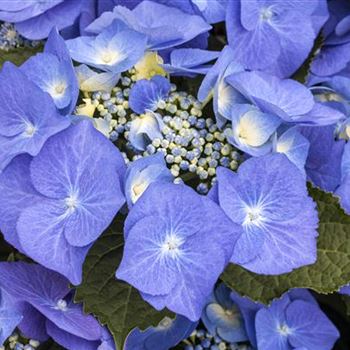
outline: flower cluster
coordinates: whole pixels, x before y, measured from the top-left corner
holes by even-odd
[[[16,65],[5,61],[0,70],[0,229],[4,238],[22,257],[10,262],[0,262],[0,343],[15,349],[31,349],[50,338],[68,350],[117,350],[157,350],[167,350],[179,344],[187,350],[330,350],[341,335],[307,289],[293,288],[266,306],[239,295],[220,281],[226,268],[241,269],[248,276],[288,278],[299,283],[292,275],[305,271],[323,281],[321,271],[329,269],[329,260],[320,261],[319,245],[326,226],[320,214],[326,204],[318,205],[307,184],[336,195],[345,213],[350,214],[350,74],[350,7],[346,0],[285,1],[281,0],[88,0],[18,1],[2,0],[0,4],[0,28],[0,50],[29,45],[30,40],[45,40],[43,51]],[[343,265],[337,255],[334,269],[342,278],[323,290],[350,294]],[[95,315],[84,314],[82,305],[74,302],[75,287],[93,296],[84,306]],[[105,237],[113,237],[118,234],[105,254],[95,250]],[[100,296],[111,279],[115,288],[106,300],[90,301]],[[126,302],[136,314],[142,309],[141,321],[129,320],[130,311],[119,311]],[[15,332],[32,341],[23,345],[15,335],[5,340]],[[115,310],[110,310],[111,298],[121,299]],[[107,269],[110,280],[96,286]],[[318,263],[324,265],[308,272],[308,268]],[[218,51],[210,50],[215,40]],[[338,239],[332,225],[332,239]],[[115,265],[108,257],[115,253]],[[104,271],[95,271],[100,263]],[[93,275],[95,282],[85,283]],[[115,224],[122,217],[123,225]]]

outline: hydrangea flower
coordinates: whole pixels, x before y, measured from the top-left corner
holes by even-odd
[[[265,350],[276,349],[283,350],[298,349],[302,348],[320,350],[332,350],[335,342],[339,337],[339,333],[336,328],[318,306],[314,300],[310,301],[311,295],[304,297],[290,293],[285,295],[280,299],[276,300],[267,308],[262,308],[257,312],[255,320],[256,333],[258,349]]]
[[[237,103],[240,104],[249,103],[243,95],[226,82],[226,77],[232,74],[244,71],[244,67],[236,62],[232,60],[234,49],[229,46],[225,46],[223,50],[222,50],[218,59],[214,65],[209,71],[203,80],[198,92],[198,97],[199,101],[204,102],[213,94],[213,105],[216,118],[219,127],[223,127],[227,120],[231,119],[231,114],[232,106]]]
[[[291,127],[285,131],[275,139],[273,147],[275,152],[279,153],[283,153],[293,164],[297,166],[306,177],[305,169],[305,165],[308,154],[310,144],[308,140],[300,133],[297,127]]]
[[[177,315],[175,319],[171,319],[167,316],[161,321],[157,327],[151,327],[146,330],[141,332],[138,328],[134,329],[127,337],[124,347],[125,350],[167,350],[175,346],[184,339],[190,336],[199,322],[192,322],[180,315]]]
[[[120,78],[120,74],[116,74],[111,72],[104,72],[98,73],[83,64],[76,67],[75,71],[78,81],[80,90],[86,92],[102,91],[106,92],[110,92],[117,84]]]
[[[230,259],[235,242],[240,230],[239,226],[232,223],[218,206],[208,198],[200,196],[188,186],[162,183],[152,183],[132,209],[127,218],[124,231],[126,242],[122,261],[116,273],[117,278],[127,281],[141,292],[145,300],[158,310],[166,307],[171,310],[186,317],[192,321],[197,321],[218,277]],[[163,192],[167,196],[160,196]]]
[[[60,111],[61,114],[66,115],[71,113],[75,107],[78,97],[79,92],[77,80],[69,53],[66,47],[63,39],[59,35],[56,29],[53,29],[50,34],[47,42],[45,52],[31,57],[21,66],[21,70],[28,78],[51,96],[56,106]]]
[[[142,114],[149,110],[152,111],[156,111],[160,102],[164,101],[164,100],[168,95],[170,91],[171,87],[169,80],[162,76],[157,75],[150,79],[151,80],[144,79],[137,81],[132,87],[130,91],[129,100],[129,106],[135,113]]]
[[[218,58],[221,52],[204,50],[193,48],[181,48],[172,50],[170,57],[170,61],[162,66],[167,72],[174,76],[178,75],[183,76],[187,76],[192,77],[198,74],[206,74],[211,67],[208,63]]]
[[[5,291],[0,288],[0,346],[2,346],[7,338],[9,337],[21,321],[23,317],[21,313],[17,309],[9,295]]]
[[[48,336],[52,337],[55,341],[68,349],[78,349],[96,350],[102,342],[107,341],[109,336],[108,332],[102,328],[96,319],[92,316],[83,313],[82,306],[73,302],[69,287],[69,281],[62,276],[37,264],[30,264],[22,262],[8,263],[1,262],[0,265],[0,285],[8,293],[15,303],[16,307],[23,312],[23,319],[19,325],[19,328],[27,337],[39,339],[43,341],[48,339]]]
[[[231,298],[231,290],[222,283],[221,283],[212,293],[203,311],[201,319],[212,336],[217,335],[227,342],[242,342],[248,340],[245,329],[242,317],[239,310]]]
[[[269,0],[263,1],[229,1],[227,6],[226,23],[229,44],[235,48],[233,59],[242,64],[247,68],[253,70],[262,70],[280,77],[289,77],[301,66],[308,56],[320,29],[328,17],[327,3],[323,0],[302,1],[294,2]],[[299,40],[300,36],[304,39]]]
[[[0,171],[3,170],[14,157],[19,154],[26,153],[34,156],[38,154],[46,140],[51,136],[61,131],[69,126],[69,120],[58,113],[51,97],[30,80],[19,69],[7,61],[3,67],[0,74]]]
[[[151,183],[156,181],[171,182],[173,181],[173,177],[169,169],[167,168],[163,153],[159,152],[154,155],[149,156],[138,159],[129,164],[125,177],[125,194],[129,207],[132,207],[141,196]]]
[[[76,0],[72,1],[68,0],[61,0],[39,1],[35,0],[25,1],[19,1],[5,0],[0,2],[0,20],[16,23],[16,28],[21,35],[28,39],[37,40],[47,38],[51,30],[56,26],[59,30],[73,26],[73,25],[81,13],[83,8],[86,4],[86,0]]]
[[[259,108],[262,112],[274,114],[278,116],[287,122],[299,123],[315,125],[331,125],[344,118],[344,114],[321,103],[316,102],[312,94],[307,87],[292,79],[281,79],[263,72],[251,71],[253,72],[243,72],[230,75],[226,77],[226,81],[246,98]]]
[[[95,34],[100,33],[116,19],[122,20],[128,27],[147,36],[148,40],[148,48],[154,50],[159,50],[174,47],[190,41],[203,33],[206,33],[212,28],[201,16],[188,14],[179,9],[151,1],[144,0],[132,10],[122,6],[116,6],[112,12],[105,12],[87,27],[87,31]]]
[[[345,144],[342,157],[341,160],[341,181],[340,185],[336,190],[336,195],[340,197],[340,203],[342,207],[348,215],[350,212],[350,204],[348,196],[349,198],[350,174],[350,144],[349,142]]]
[[[144,54],[146,47],[146,36],[128,28],[122,21],[115,20],[99,34],[96,37],[92,36],[84,36],[74,39],[66,41],[69,50],[72,58],[78,62],[83,63],[107,72],[118,73],[125,71],[132,67]]]
[[[323,44],[320,48],[311,64],[311,70],[312,74],[319,78],[324,77],[330,77],[340,73],[347,68],[347,66],[350,61],[350,56],[349,52],[350,44],[350,35],[349,18],[350,8],[349,3],[345,0],[338,0],[334,1],[329,1],[328,6],[330,14],[330,17],[326,23],[322,32],[324,40]]]
[[[307,177],[314,185],[321,188],[326,191],[331,192],[335,191],[341,182],[341,161],[344,148],[344,140],[335,141],[334,126],[326,126],[324,127],[303,127],[299,129],[303,135],[310,143],[309,151],[305,166]]]
[[[74,284],[80,284],[83,262],[91,245],[107,227],[125,201],[122,192],[119,178],[124,176],[124,161],[117,148],[92,126],[89,121],[82,121],[47,141],[40,154],[31,161],[28,157],[14,160],[2,175],[0,212],[11,212],[10,217],[1,219],[1,226],[7,239],[16,244],[15,246],[32,258],[47,267],[63,274]],[[25,198],[29,199],[28,203],[23,202]]]
[[[245,104],[240,104],[232,107],[231,114],[231,120],[232,124],[230,129],[226,129],[226,137],[230,143],[239,149],[251,155],[256,156],[267,154],[272,150],[272,145],[273,137],[272,137],[281,123],[281,119],[273,114],[264,113],[253,106]]]
[[[238,239],[233,251],[231,262],[239,264],[251,271],[261,274],[280,274],[289,272],[298,267],[314,263],[317,255],[316,244],[318,218],[315,204],[308,195],[304,177],[298,168],[283,154],[273,154],[246,160],[235,173],[225,168],[221,168],[217,170],[219,204],[234,223],[241,225],[243,231]]]
[[[193,4],[195,4],[201,12],[203,16],[209,24],[210,23],[217,23],[225,20],[226,10],[229,0],[192,0]]]
[[[164,124],[160,115],[154,112],[148,111],[148,112],[139,116],[132,121],[130,126],[130,130],[128,138],[132,146],[138,150],[145,151],[147,146],[153,140],[157,138],[162,139],[162,135],[161,131]]]

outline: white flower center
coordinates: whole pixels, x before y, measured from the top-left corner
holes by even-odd
[[[67,209],[69,213],[74,212],[79,205],[80,204],[79,200],[77,196],[77,194],[72,194],[65,199],[65,203],[67,207]]]
[[[107,50],[103,52],[102,52],[100,56],[100,58],[102,62],[102,64],[112,65],[115,64],[123,59],[124,56],[118,52],[116,51],[111,51]]]
[[[161,246],[161,251],[162,255],[170,256],[172,258],[177,258],[181,254],[181,250],[180,247],[183,243],[183,240],[179,237],[174,234],[169,234],[171,235],[167,235],[162,245]]]
[[[66,311],[68,310],[67,303],[65,300],[61,299],[59,299],[54,308],[55,310]]]
[[[271,7],[265,7],[260,10],[260,19],[263,21],[268,21],[272,19],[275,15],[275,14]]]
[[[32,123],[28,122],[26,122],[26,125],[25,132],[24,132],[26,137],[33,137],[37,130],[37,129]]]
[[[162,329],[166,329],[170,328],[173,322],[172,318],[166,317],[159,323],[158,328]]]
[[[246,210],[246,216],[244,220],[243,225],[252,225],[261,226],[259,225],[263,222],[262,209],[260,206],[255,206],[257,207],[247,207]]]
[[[278,325],[277,327],[277,331],[283,336],[287,336],[292,333],[290,328],[285,324],[281,324],[283,325]]]

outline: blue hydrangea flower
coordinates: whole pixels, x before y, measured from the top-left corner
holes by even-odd
[[[91,69],[87,66],[83,64],[76,67],[75,71],[79,84],[79,90],[86,92],[92,92],[99,91],[110,92],[117,84],[120,78],[120,74],[116,74],[111,72],[103,72],[99,73]]]
[[[162,139],[163,137],[161,131],[164,124],[159,114],[150,111],[137,117],[131,122],[130,130],[128,138],[132,146],[138,150],[145,151],[147,146],[156,138]]]
[[[5,0],[0,2],[0,20],[16,23],[16,28],[21,35],[30,40],[37,40],[47,38],[51,30],[56,26],[59,30],[73,26],[73,25],[81,13],[83,8],[86,4],[86,0],[76,0],[72,1],[68,0],[61,0],[39,1],[36,0],[22,1]]]
[[[298,267],[314,263],[317,257],[316,243],[318,218],[315,204],[308,195],[304,177],[298,168],[283,154],[273,154],[246,160],[235,173],[225,168],[221,168],[217,170],[219,204],[234,223],[241,225],[243,231],[235,245],[231,261],[239,264],[251,271],[262,274],[280,274],[289,272]]]
[[[350,285],[349,285],[342,287],[339,291],[339,293],[347,295],[350,295]]]
[[[93,316],[84,314],[82,309],[82,305],[73,302],[69,287],[69,281],[62,276],[37,264],[30,264],[22,262],[8,263],[0,263],[0,285],[9,294],[23,314],[23,319],[19,326],[24,335],[30,338],[46,340],[50,336],[58,343],[68,349],[79,349],[96,350],[101,343],[107,338],[107,331],[101,327],[97,320]]]
[[[74,284],[80,284],[81,278],[83,261],[91,245],[110,223],[124,202],[124,197],[121,190],[120,178],[124,176],[124,160],[116,147],[91,125],[90,121],[82,121],[47,141],[41,152],[31,162],[28,158],[15,159],[2,175],[2,190],[0,204],[0,211],[5,213],[13,211],[10,217],[2,219],[1,227],[5,229],[5,237],[18,245],[20,249],[33,259],[41,263],[45,266],[63,274]],[[29,203],[24,202],[23,197],[30,199]],[[9,232],[15,226],[16,230]]]
[[[158,310],[165,307],[194,321],[199,320],[203,308],[220,274],[230,259],[235,242],[240,230],[239,226],[232,223],[218,206],[208,198],[199,195],[192,189],[184,185],[180,185],[161,183],[152,183],[134,206],[126,219],[124,231],[126,242],[122,261],[116,273],[117,278],[127,281],[141,292],[145,300]],[[160,196],[163,192],[167,196]]]
[[[243,66],[232,60],[234,49],[229,46],[224,46],[226,47],[222,50],[218,59],[214,65],[209,71],[203,80],[198,92],[198,97],[199,101],[204,102],[209,98],[212,93],[213,97],[213,105],[217,123],[220,128],[223,127],[227,120],[231,119],[231,114],[232,106],[237,103],[240,104],[249,103],[247,99],[239,92],[226,82],[226,77],[232,74],[244,71]]]
[[[272,143],[274,134],[281,123],[281,119],[273,114],[264,113],[253,106],[245,104],[240,104],[232,107],[231,114],[232,112],[231,118],[232,124],[230,129],[226,129],[226,136],[229,142],[239,149],[251,155],[256,156],[267,154],[272,150]]]
[[[122,21],[115,20],[98,35],[96,37],[92,36],[85,36],[66,41],[71,56],[75,61],[89,65],[107,72],[118,73],[128,70],[144,55],[146,47],[146,36],[128,28]]]
[[[141,331],[137,328],[132,331],[127,338],[124,347],[125,350],[167,350],[175,346],[184,339],[190,336],[199,322],[193,322],[178,314],[174,320],[167,317],[162,320],[157,327],[151,327],[144,331]]]
[[[258,1],[242,1],[229,1],[227,7],[226,24],[229,44],[235,48],[233,59],[239,62],[251,70],[262,70],[280,77],[289,77],[301,66],[308,56],[320,29],[328,17],[327,2],[323,0],[301,1],[295,2],[274,0]],[[304,40],[298,40],[301,36]]]
[[[350,202],[348,196],[349,198],[350,178],[350,144],[349,142],[345,144],[342,157],[341,160],[341,181],[340,185],[336,190],[335,194],[339,196],[340,198],[340,204],[347,214],[350,214]]]
[[[65,45],[64,41],[59,35],[56,29],[53,29],[49,36],[47,43],[45,52],[31,57],[21,66],[21,70],[28,78],[51,96],[56,106],[60,111],[64,115],[70,114],[75,108],[79,92],[77,80],[69,53]]]
[[[97,19],[87,27],[87,30],[93,33],[100,33],[116,19],[122,20],[128,27],[147,36],[148,40],[148,48],[155,50],[159,50],[174,47],[190,41],[203,33],[207,33],[212,27],[200,16],[186,13],[179,9],[151,1],[145,0],[140,3],[132,10],[122,6],[116,6],[112,12],[105,12]]]
[[[305,167],[308,179],[316,186],[321,188],[326,191],[333,192],[341,184],[341,162],[344,146],[344,141],[342,140],[336,141],[334,134],[334,126],[326,126],[324,127],[304,127],[300,128],[301,133],[307,138],[310,144],[309,151]]]
[[[158,109],[158,103],[164,100],[168,95],[170,91],[171,87],[170,83],[168,79],[160,75],[156,75],[151,80],[143,79],[136,82],[132,87],[130,91],[129,100],[129,106],[135,113],[142,114],[149,110],[154,111]]]
[[[290,79],[281,79],[263,72],[251,71],[253,72],[243,72],[230,75],[226,79],[227,83],[233,87],[254,104],[263,112],[277,115],[286,122],[316,125],[331,125],[344,118],[344,114],[321,103],[316,102],[312,94],[308,88],[294,80]]]
[[[290,161],[299,168],[306,178],[305,165],[308,154],[310,144],[308,140],[300,133],[297,127],[292,127],[283,132],[279,137],[274,140],[274,151],[276,152],[285,154]]]
[[[212,51],[204,50],[193,48],[181,48],[172,50],[170,57],[170,62],[161,65],[167,72],[174,76],[185,76],[192,77],[198,74],[207,74],[211,67],[208,63],[218,58],[221,52],[216,51]]]
[[[35,84],[26,77],[27,76],[11,63],[5,63],[0,74],[0,171],[4,169],[11,160],[18,154],[26,153],[34,156],[38,154],[46,140],[53,135],[68,127],[70,123],[68,119],[59,114],[50,96],[44,92]]]
[[[212,293],[203,311],[201,319],[211,335],[217,335],[227,342],[242,342],[248,340],[245,329],[242,317],[239,310],[231,298],[231,290],[221,283]]]
[[[256,315],[255,321],[257,344],[259,350],[269,350],[274,349],[283,350],[298,349],[302,348],[320,350],[331,350],[335,342],[339,336],[339,332],[332,323],[322,311],[312,297],[306,290],[301,294],[297,292],[285,294],[281,299],[276,300],[267,308],[263,308],[258,311]]]
[[[348,64],[350,61],[350,31],[349,22],[350,4],[345,0],[339,0],[335,1],[329,1],[328,6],[330,14],[330,17],[323,28],[322,33],[324,40],[322,47],[320,48],[311,64],[311,72],[318,77],[329,77],[339,73],[346,69]]]
[[[228,4],[229,0],[192,0],[192,1],[198,8],[208,23],[217,23],[225,20],[227,4]]]
[[[0,346],[2,346],[7,338],[9,337],[21,321],[23,317],[21,313],[17,309],[9,295],[5,291],[0,288]]]
[[[125,194],[127,201],[129,207],[131,208],[142,195],[147,188],[150,184],[156,181],[171,182],[173,181],[173,176],[168,168],[167,168],[163,153],[158,153],[151,156],[143,157],[137,160],[130,163],[127,170],[125,177]]]

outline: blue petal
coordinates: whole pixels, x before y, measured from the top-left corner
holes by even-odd
[[[80,337],[78,337],[65,331],[58,327],[53,323],[47,320],[46,326],[48,333],[53,340],[58,344],[65,347],[67,349],[77,349],[92,350],[96,350],[99,345],[99,341],[90,341]]]
[[[120,166],[120,162],[124,163],[118,150],[111,142],[95,129],[89,121],[82,121],[64,132],[50,139],[40,153],[33,161],[31,165],[31,176],[34,187],[43,195],[56,200],[56,204],[52,205],[58,209],[56,219],[53,215],[47,222],[48,227],[57,225],[57,220],[62,223],[65,237],[70,244],[77,247],[83,247],[95,241],[98,237],[108,226],[125,201],[120,185],[120,181],[118,177],[118,170]],[[67,203],[67,197],[74,201],[72,209]],[[70,147],[74,147],[76,151],[72,153]],[[94,146],[95,152],[90,152]]]
[[[135,205],[128,216],[125,226],[126,245],[122,262],[117,272],[117,277],[127,281],[138,288],[141,292],[152,295],[143,295],[146,300],[158,308],[163,305],[193,321],[198,320],[207,299],[218,277],[230,256],[238,234],[237,227],[230,222],[216,204],[204,197],[199,196],[191,189],[183,185],[179,185],[160,183],[152,183]],[[166,248],[174,245],[176,251],[170,251]],[[167,197],[159,197],[159,193],[167,193]],[[219,235],[218,240],[214,239],[215,234]],[[208,218],[204,224],[202,218]],[[154,284],[155,276],[158,281]]]
[[[288,326],[293,330],[291,334],[288,337],[290,344],[294,347],[305,347],[310,350],[325,349],[331,349],[340,335],[337,329],[317,305],[312,304],[301,300],[295,300],[286,308],[286,318]]]
[[[17,68],[12,64],[6,62],[0,74],[0,125],[1,129],[0,134],[4,137],[0,137],[1,146],[0,159],[0,170],[3,170],[10,161],[15,156],[22,153],[27,153],[34,156],[38,154],[46,139],[69,126],[69,120],[59,115],[53,102],[50,96],[33,83]]]
[[[136,82],[130,90],[129,101],[130,108],[136,113],[141,114],[145,113],[148,110],[155,111],[158,107],[158,102],[165,99],[168,95],[170,91],[171,86],[169,80],[161,76],[154,76],[151,80],[143,79]]]
[[[49,33],[56,26],[60,30],[71,25],[73,25],[80,13],[82,4],[81,0],[76,1],[64,1],[53,7],[42,13],[38,16],[32,16],[26,20],[22,22],[16,24],[16,28],[21,35],[28,39],[33,40],[40,40],[48,37]],[[45,2],[45,4],[50,4],[50,8],[53,4],[50,0],[50,2]],[[56,0],[53,2],[57,3]]]
[[[309,147],[310,143],[305,137],[301,135],[301,134],[296,127],[289,129],[280,136],[277,141],[274,148],[276,152],[285,154],[291,162],[297,166],[306,177],[305,169],[305,165],[308,154]]]
[[[285,311],[290,301],[287,295],[284,295],[281,299],[273,301],[270,307],[265,309],[265,308],[258,311],[256,317],[256,327],[257,343],[259,350],[272,350],[270,349],[279,350],[292,350],[293,348],[289,345],[288,341],[288,337],[280,332],[279,328],[285,325],[289,327],[291,326],[286,321]]]
[[[245,231],[254,230],[259,230],[264,240],[262,246],[260,241],[256,241],[256,250],[252,240],[246,240],[251,255],[246,257],[247,262],[242,265],[248,269],[257,273],[270,274],[278,274],[290,271],[295,268],[312,263],[316,260],[317,213],[315,205],[307,193],[304,178],[301,173],[284,155],[275,154],[256,158],[251,158],[245,161],[240,167],[237,175],[233,175],[230,171],[222,169],[218,170],[219,198],[220,205],[233,222],[240,224]],[[235,250],[231,261],[236,262]],[[239,260],[243,259],[239,254]]]
[[[132,162],[129,166],[125,176],[125,193],[129,207],[130,209],[132,206],[143,193],[152,182],[158,181],[171,182],[173,181],[173,177],[170,171],[167,167],[162,153],[158,153],[151,156],[141,158],[137,160]]]

